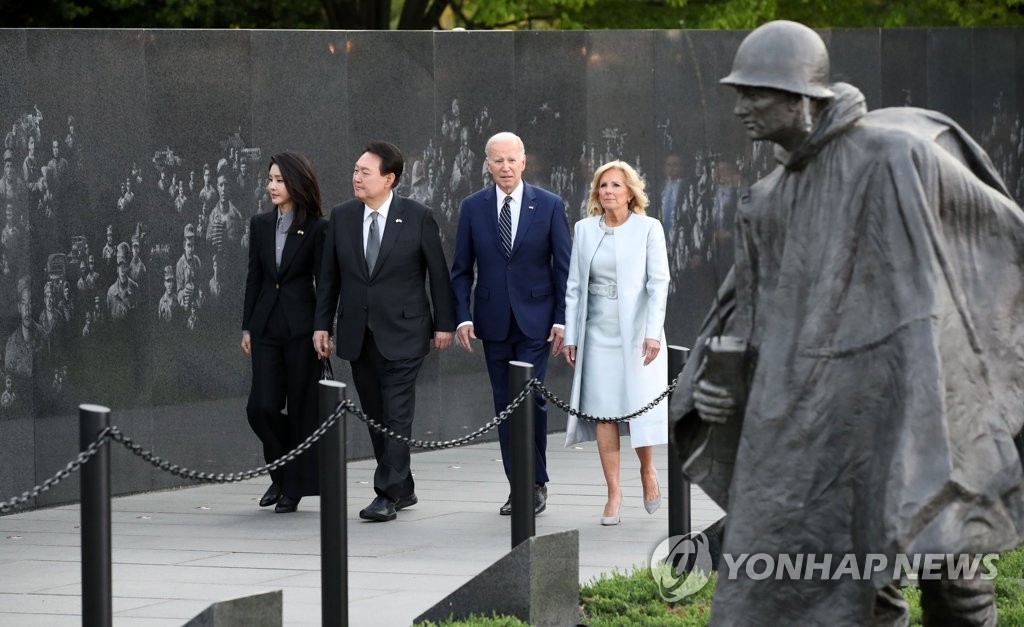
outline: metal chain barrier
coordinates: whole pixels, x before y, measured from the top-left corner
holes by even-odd
[[[341,402],[333,413],[308,437],[294,449],[275,461],[252,470],[235,473],[210,473],[190,469],[173,464],[153,454],[135,443],[116,426],[110,426],[103,430],[96,440],[63,469],[42,483],[16,497],[0,503],[0,513],[6,513],[23,506],[29,501],[56,485],[81,468],[109,439],[121,444],[132,453],[159,469],[180,477],[200,482],[213,483],[225,483],[238,482],[264,475],[283,466],[292,461],[307,450],[323,436],[338,420],[343,413],[357,411],[354,404],[348,400]]]
[[[439,441],[428,441],[410,438],[400,434],[374,420],[353,405],[350,412],[372,429],[378,432],[413,448],[419,448],[429,450],[435,450],[452,448],[464,445],[480,437],[511,417],[515,410],[529,395],[531,390],[540,385],[539,379],[531,379],[505,409],[483,426],[472,433],[451,440]]]
[[[6,501],[0,502],[0,513],[6,513],[22,506],[42,493],[57,485],[80,468],[84,464],[95,455],[98,450],[104,445],[111,436],[111,428],[107,428],[83,451],[79,453],[75,459],[67,464],[65,468],[59,471],[42,483],[23,493]]]
[[[679,379],[677,376],[662,393],[650,402],[632,413],[617,417],[605,417],[595,416],[573,409],[569,404],[558,397],[536,379],[531,381],[541,392],[544,396],[560,409],[578,418],[592,422],[605,423],[617,423],[626,422],[651,410],[672,393],[677,387]]]
[[[338,420],[343,413],[355,411],[355,406],[349,399],[339,403],[336,409],[316,430],[294,449],[272,462],[254,469],[233,473],[210,473],[181,467],[159,457],[144,449],[121,432],[116,426],[110,427],[110,438],[119,443],[134,454],[158,469],[183,478],[204,483],[230,483],[244,481],[264,475],[283,466],[292,461],[307,450],[323,436]]]
[[[530,380],[504,410],[474,432],[449,440],[429,440],[414,439],[400,434],[367,416],[350,400],[341,401],[335,410],[315,431],[294,449],[273,462],[254,469],[233,473],[210,473],[179,466],[161,458],[137,444],[115,426],[108,427],[83,451],[63,469],[30,490],[8,500],[0,502],[0,513],[6,513],[22,506],[53,487],[81,468],[110,439],[124,446],[127,450],[158,469],[189,480],[208,483],[228,483],[244,481],[264,475],[292,461],[311,447],[347,412],[353,415],[373,430],[414,448],[429,450],[450,449],[468,444],[505,422],[535,389],[560,409],[581,419],[593,422],[612,423],[626,422],[651,410],[674,391],[678,383],[678,377],[657,397],[645,406],[627,415],[616,417],[595,416],[573,409],[535,378]]]

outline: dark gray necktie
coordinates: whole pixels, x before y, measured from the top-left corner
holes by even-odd
[[[503,248],[506,256],[511,257],[512,241],[512,226],[510,205],[512,200],[512,196],[506,196],[500,212],[499,221],[499,230]]]
[[[377,259],[380,247],[380,235],[378,225],[378,220],[379,214],[376,210],[371,213],[371,219],[366,247],[366,256],[367,270],[372,273]]]

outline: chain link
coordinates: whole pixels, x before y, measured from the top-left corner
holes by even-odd
[[[340,402],[333,413],[308,437],[294,449],[272,462],[254,469],[233,473],[210,473],[179,466],[157,456],[136,443],[116,426],[106,427],[92,443],[64,468],[40,484],[16,497],[0,502],[0,514],[19,508],[56,485],[81,468],[110,439],[124,446],[127,450],[158,469],[189,480],[208,483],[228,483],[244,481],[264,475],[291,462],[317,442],[347,412],[355,416],[373,430],[414,448],[430,450],[447,449],[465,445],[479,438],[509,418],[535,389],[560,409],[583,420],[606,423],[626,422],[651,410],[674,391],[678,383],[678,377],[656,398],[640,409],[621,417],[605,417],[593,416],[574,409],[535,378],[528,381],[520,392],[503,411],[474,432],[454,439],[427,441],[404,436],[370,418],[347,399]]]
[[[339,403],[335,410],[316,430],[294,449],[272,462],[254,469],[233,473],[210,473],[179,466],[161,458],[144,449],[116,427],[111,427],[110,438],[121,444],[132,453],[158,469],[183,478],[204,483],[228,483],[244,481],[264,475],[283,466],[292,461],[307,450],[315,443],[334,425],[345,411],[352,411],[356,408],[351,401],[346,400]]]
[[[583,420],[601,423],[617,423],[626,422],[651,410],[674,391],[678,384],[679,379],[677,376],[662,393],[650,402],[632,413],[617,417],[603,417],[591,415],[572,408],[569,403],[562,400],[538,381],[536,386],[544,396],[560,409]]]
[[[369,427],[378,432],[413,448],[419,448],[429,450],[435,450],[452,448],[464,445],[480,437],[509,418],[519,406],[540,383],[538,379],[534,378],[528,381],[522,390],[499,415],[493,418],[483,426],[472,433],[450,440],[441,441],[437,440],[430,441],[415,439],[399,434],[374,420],[352,405],[349,411]]]
[[[0,513],[5,513],[21,507],[44,492],[57,485],[72,474],[80,469],[82,465],[92,458],[111,436],[112,428],[107,426],[85,450],[80,452],[77,456],[62,469],[42,483],[23,493],[6,501],[0,502]]]

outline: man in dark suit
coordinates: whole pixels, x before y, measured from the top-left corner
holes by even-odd
[[[355,198],[332,209],[319,280],[313,342],[321,357],[330,355],[329,327],[337,311],[337,355],[351,363],[353,378],[363,411],[374,420],[407,437],[411,435],[415,401],[415,379],[431,344],[441,350],[451,345],[454,326],[451,285],[437,224],[428,206],[392,193],[403,172],[403,158],[396,145],[372,141],[356,162],[352,178]],[[417,503],[408,447],[371,429],[370,434],[377,466],[374,478],[375,500],[359,513],[361,518],[376,521],[395,520],[397,511]],[[424,285],[429,277],[430,300]]]
[[[460,345],[472,353],[471,339],[482,339],[496,413],[507,407],[509,360],[525,361],[534,365],[534,376],[543,381],[549,356],[560,352],[564,335],[566,285],[571,248],[571,241],[565,205],[560,197],[522,181],[526,160],[522,139],[505,131],[490,138],[485,149],[487,166],[495,184],[465,198],[461,205],[452,272],[452,283],[456,298],[457,334]],[[548,475],[546,465],[547,420],[546,401],[539,392],[535,392],[535,514],[546,509]],[[507,420],[499,426],[499,438],[506,477],[510,476],[509,424]],[[511,497],[498,511],[503,515],[511,514]],[[470,307],[471,291],[474,295],[472,313]]]
[[[681,156],[674,152],[667,155],[664,162],[664,181],[658,199],[658,213],[665,231],[666,243],[671,251],[685,226],[682,222],[681,207],[686,191],[682,178],[683,166]]]

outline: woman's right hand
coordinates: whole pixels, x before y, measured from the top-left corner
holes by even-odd
[[[243,331],[241,343],[241,347],[243,351],[246,355],[251,355],[251,337],[249,331]]]
[[[575,367],[576,359],[576,345],[564,345],[561,351],[565,358],[567,363],[572,367]]]

